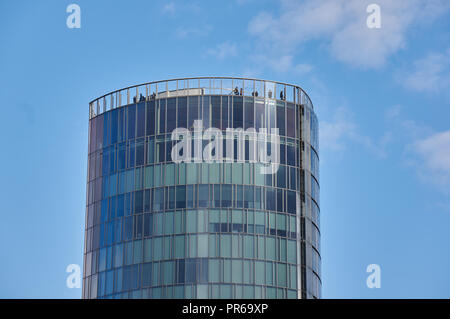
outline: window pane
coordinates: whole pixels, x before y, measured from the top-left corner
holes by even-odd
[[[155,102],[154,100],[147,102],[147,130],[146,135],[154,135],[155,133]]]
[[[285,132],[285,110],[284,103],[282,104],[277,104],[277,128],[278,126],[280,136],[282,136],[286,135]]]
[[[178,122],[177,127],[180,127],[187,128],[187,97],[179,97],[177,103],[178,101],[178,113],[177,111]]]
[[[188,126],[189,128],[193,126],[194,120],[200,119],[199,118],[198,112],[199,108],[198,103],[199,97],[197,96],[190,96],[189,99],[188,104],[189,102],[188,117]]]
[[[127,109],[128,115],[127,113],[128,122],[127,129],[128,127],[128,133],[127,138],[129,139],[133,139],[135,136],[135,130],[136,112],[136,105],[134,105],[127,107]]]
[[[242,97],[238,97],[234,96],[233,99],[233,128],[243,128],[243,102]]]
[[[197,220],[197,211],[193,210],[189,210],[187,211],[186,212],[186,232],[190,233],[194,233],[196,232]]]
[[[142,102],[137,105],[137,130],[136,137],[141,137],[145,135],[145,120],[146,122],[145,113],[145,102]]]
[[[176,98],[168,98],[167,101],[167,132],[170,133],[175,129],[176,125]]]
[[[221,127],[221,111],[220,107],[221,97],[219,96],[211,96],[212,114],[211,119],[212,117],[212,127],[219,128]]]
[[[203,117],[202,115],[203,123],[204,127],[206,128],[210,127],[210,122],[211,124],[210,117],[210,107],[211,109],[210,100],[210,96],[203,96]]]
[[[275,205],[275,190],[272,188],[266,188],[266,209],[269,210],[275,210],[276,206]]]
[[[185,208],[186,206],[186,187],[184,186],[177,186],[176,189],[176,207],[179,208]]]
[[[158,105],[156,117],[157,125],[158,129],[158,133],[164,133],[165,131],[165,117],[166,103],[166,99],[162,99],[158,101]]]
[[[244,125],[244,129],[246,129],[250,127],[254,127],[254,110],[253,99],[251,98],[245,98],[245,115],[244,119],[245,121]]]
[[[220,256],[223,257],[231,257],[231,235],[220,235],[221,240],[220,241]]]
[[[219,278],[220,273],[219,260],[215,259],[210,259],[209,262],[209,278],[208,278],[210,282],[219,282],[220,280],[220,276]]]
[[[171,186],[175,184],[175,164],[168,164],[164,166],[166,170],[165,175],[165,183],[167,186]]]
[[[229,113],[229,108],[228,104],[229,100],[228,96],[222,96],[222,108],[221,112],[222,120],[222,124],[221,129],[224,130],[229,127],[228,115]]]

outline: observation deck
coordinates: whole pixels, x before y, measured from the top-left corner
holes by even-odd
[[[149,82],[131,86],[116,90],[99,97],[93,100],[89,103],[89,118],[91,119],[110,110],[127,105],[155,99],[183,96],[214,95],[231,95],[253,97],[260,99],[266,99],[281,100],[296,104],[306,105],[313,109],[312,103],[307,93],[300,87],[296,85],[280,82],[259,79],[238,77],[193,77],[189,78],[181,78]]]

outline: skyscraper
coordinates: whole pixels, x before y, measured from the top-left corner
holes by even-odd
[[[152,82],[117,90],[93,100],[89,105],[89,139],[83,293],[83,298],[321,298],[320,264],[318,122],[308,95],[299,86],[264,80],[224,77],[201,77]]]

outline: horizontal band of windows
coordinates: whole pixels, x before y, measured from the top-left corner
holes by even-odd
[[[299,106],[295,107],[293,103],[253,103],[253,99],[231,98],[225,96],[216,98],[207,96],[201,98],[195,97],[189,98],[188,103],[186,98],[174,98],[164,99],[136,104],[107,112],[90,120],[90,151],[98,149],[104,146],[139,137],[158,134],[169,133],[176,127],[192,127],[194,120],[202,119],[205,127],[215,127],[220,129],[233,128],[243,128],[254,127],[258,129],[262,127],[278,127],[280,135],[295,138],[300,126],[297,120]],[[314,112],[307,114],[312,114],[311,118],[306,119],[311,123],[311,131],[316,130],[316,122]]]
[[[205,220],[189,217],[184,220],[179,215],[175,217],[176,224],[172,224],[174,216],[167,214],[158,214],[143,214],[132,218],[120,219],[104,224],[90,228],[87,232],[86,236],[86,249],[89,251],[119,243],[123,241],[127,241],[162,236],[193,234],[222,234],[237,233],[245,235],[260,235],[269,236],[272,238],[286,238],[296,240],[300,235],[295,230],[295,222],[290,219],[286,220],[286,216],[277,216],[277,228],[272,228],[264,226],[264,220],[256,224],[219,223],[215,222],[210,222],[208,227],[206,227]],[[320,235],[317,228],[313,227],[308,229],[308,234],[302,233],[301,237],[306,239],[319,249]],[[275,227],[275,222],[269,215],[269,222]],[[306,232],[303,228],[301,232]],[[204,218],[205,214],[200,215]],[[167,222],[170,217],[171,221]]]
[[[276,286],[280,288],[297,289],[297,265],[288,265],[283,263],[232,259],[220,259],[193,258],[179,260],[138,264],[126,266],[98,273],[87,278],[94,284],[90,293],[98,297],[118,292],[142,288],[172,285],[177,284],[245,284],[263,286]]]
[[[179,209],[200,208],[217,208],[258,209],[279,212],[285,212],[293,215],[297,214],[297,202],[301,197],[298,200],[297,192],[283,189],[277,189],[269,187],[247,186],[223,184],[218,184],[163,187],[133,192],[107,198],[88,206],[87,215],[87,222],[88,228],[100,223],[117,218],[145,212],[156,212]]]
[[[140,190],[164,186],[210,184],[237,184],[244,187],[257,186],[263,186],[287,189],[294,191],[297,190],[306,191],[310,194],[314,190],[317,194],[320,191],[319,186],[309,173],[294,167],[279,166],[276,174],[255,174],[261,166],[252,167],[251,164],[233,164],[236,166],[228,166],[224,175],[221,168],[221,164],[211,164],[199,166],[188,164],[189,165],[180,164],[178,165],[170,164],[168,165],[155,165],[123,171],[119,174],[115,174],[96,179],[88,183],[88,205],[107,197],[128,193],[135,190]]]
[[[88,182],[98,177],[120,172],[131,168],[140,167],[153,164],[173,164],[171,155],[172,149],[176,142],[174,141],[154,141],[150,139],[149,142],[139,141],[127,144],[122,144],[108,148],[90,155],[88,159],[89,161]],[[223,140],[222,160],[215,164],[240,164],[244,163],[258,165],[258,168],[266,164],[258,163],[258,152],[251,158],[249,141],[245,141],[244,146],[244,150],[242,154],[242,158],[238,158],[237,142],[234,143],[234,150],[232,158],[232,163],[225,163],[229,161],[226,149],[226,140]],[[282,142],[279,146],[278,165],[285,165],[295,167],[299,167],[300,163],[299,156],[299,148],[294,145],[284,145]],[[191,159],[188,163],[195,164]],[[206,145],[207,141],[202,144]],[[191,149],[195,149],[193,145]],[[271,143],[268,143],[269,148]]]
[[[88,295],[89,291],[84,293],[83,298],[114,299],[158,299],[162,298],[167,299],[207,299],[257,299],[298,299],[298,291],[293,289],[289,289],[272,286],[245,285],[229,284],[198,284],[196,285],[176,285],[158,286],[151,288],[144,288],[120,292],[98,297]],[[91,282],[86,280],[85,285]],[[307,296],[313,296],[310,292]]]
[[[203,257],[216,258],[235,258],[257,260],[277,261],[292,264],[296,264],[300,262],[297,258],[297,251],[298,241],[279,237],[263,236],[256,236],[240,234],[197,234],[193,235],[160,236],[141,240],[130,241],[94,250],[85,254],[85,276],[126,265],[136,264],[144,262]],[[307,257],[309,266],[319,272],[320,262],[320,256],[310,245],[300,242],[305,248],[303,256]]]

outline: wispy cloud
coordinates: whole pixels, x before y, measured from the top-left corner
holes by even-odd
[[[321,149],[327,149],[335,151],[339,151],[345,149],[346,145],[346,139],[356,131],[356,125],[345,115],[348,115],[348,110],[340,106],[336,111],[333,117],[330,121],[321,121],[319,127],[320,125],[320,145]]]
[[[433,134],[426,138],[415,141],[412,145],[412,149],[417,155],[419,161],[415,164],[418,174],[424,179],[432,182],[438,186],[449,192],[450,188],[450,130]]]
[[[398,76],[398,80],[407,88],[415,91],[435,93],[444,90],[450,89],[450,48],[441,53],[430,53],[425,57],[414,62],[411,70],[403,72]]]
[[[398,105],[394,105],[386,110],[385,113],[385,117],[387,120],[391,120],[395,119],[399,117],[403,107],[401,106],[403,105],[396,104]]]
[[[165,13],[174,13],[175,11],[175,4],[172,2],[168,2],[170,3],[165,4],[163,7],[162,11]]]
[[[385,132],[382,137],[376,140],[360,132],[358,127],[353,120],[353,114],[347,109],[343,107],[338,107],[330,121],[320,121],[320,145],[321,149],[333,151],[343,151],[351,144],[356,144],[361,146],[375,155],[381,158],[387,157],[386,148],[392,139],[391,132]]]
[[[217,45],[215,48],[211,48],[207,50],[207,54],[215,57],[222,60],[229,57],[233,57],[237,55],[237,45],[234,43],[227,41]]]
[[[373,0],[348,0],[344,1],[328,0],[307,0],[300,2],[292,0],[282,0],[279,15],[268,12],[259,12],[250,22],[248,26],[249,33],[257,37],[261,46],[269,57],[280,57],[292,55],[305,43],[312,40],[319,40],[328,48],[331,55],[338,60],[356,67],[367,68],[378,68],[384,65],[387,58],[399,50],[405,47],[407,30],[418,21],[430,21],[449,10],[450,4],[446,0],[380,0],[376,2],[381,8],[381,29],[368,29],[366,22],[367,17],[366,8]]]
[[[209,35],[212,29],[213,28],[209,25],[203,25],[205,26],[197,27],[178,27],[175,32],[175,34],[178,38],[187,39],[185,38],[196,37],[200,37]]]
[[[432,184],[445,193],[450,193],[450,130],[439,132],[434,131],[432,128],[407,117],[403,114],[403,106],[399,105],[394,105],[385,112],[386,118],[391,125],[396,137],[397,142],[400,142],[398,149],[402,149],[404,158],[403,163],[415,172],[420,179],[428,183]]]
[[[297,64],[295,63],[293,55],[288,54],[284,55],[281,55],[276,58],[272,58],[268,55],[259,53],[252,56],[252,60],[258,65],[262,67],[267,66],[274,70],[278,72],[285,72],[290,71],[298,75],[303,75],[308,73],[313,70],[313,66],[308,63],[301,63]]]

